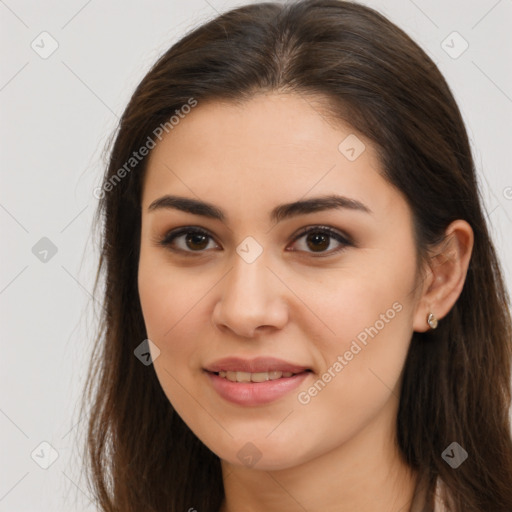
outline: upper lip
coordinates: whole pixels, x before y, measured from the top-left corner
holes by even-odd
[[[271,357],[259,357],[252,359],[246,359],[235,357],[229,357],[220,359],[205,367],[206,371],[216,373],[222,371],[236,371],[252,373],[258,373],[274,371],[278,371],[296,373],[300,373],[310,368]]]

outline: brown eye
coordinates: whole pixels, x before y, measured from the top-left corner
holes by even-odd
[[[213,241],[211,235],[202,229],[194,228],[188,227],[190,228],[182,228],[177,231],[172,231],[165,236],[159,243],[164,246],[172,250],[193,253],[200,253],[209,248],[210,240]]]
[[[331,255],[339,252],[349,246],[355,245],[346,237],[337,231],[325,226],[317,226],[305,229],[295,238],[294,242],[297,243],[300,239],[305,238],[304,242],[298,244],[300,249],[292,249],[292,251],[302,251],[312,253],[316,253],[322,256],[325,255]]]
[[[185,242],[188,248],[195,250],[201,250],[206,248],[208,240],[207,241],[208,236],[203,234],[197,233],[188,233],[185,238]]]
[[[316,233],[311,233],[306,236],[306,241],[308,248],[314,251],[323,251],[327,249],[330,244],[330,236],[323,233],[314,232]]]

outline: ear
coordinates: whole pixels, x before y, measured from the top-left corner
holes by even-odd
[[[424,332],[430,329],[426,319],[431,312],[439,320],[447,315],[456,302],[462,292],[473,248],[474,236],[471,226],[465,220],[456,220],[449,225],[445,232],[445,238],[435,249],[427,264],[426,275],[422,284],[422,291],[416,307],[413,324],[414,331]]]

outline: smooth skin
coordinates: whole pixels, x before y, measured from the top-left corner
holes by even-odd
[[[221,459],[226,497],[221,512],[282,512],[302,510],[329,512],[404,512],[410,505],[417,476],[402,460],[395,444],[397,410],[402,370],[413,331],[428,331],[427,316],[432,311],[441,323],[461,293],[473,246],[473,233],[466,221],[456,220],[447,229],[447,242],[432,251],[432,259],[420,269],[417,262],[411,211],[402,194],[381,176],[381,166],[371,142],[346,124],[327,121],[317,101],[295,94],[260,93],[244,103],[201,102],[152,149],[143,185],[141,247],[138,279],[140,297],[148,338],[161,350],[153,365],[166,397],[194,433]],[[247,407],[227,402],[214,391],[203,367],[227,355],[243,357],[272,356],[313,369],[300,388],[269,404]],[[277,205],[336,193],[364,204],[370,212],[346,208],[306,213],[274,223],[268,216]],[[307,405],[298,400],[351,346],[353,341],[397,303],[402,307]],[[167,194],[205,201],[224,211],[224,222],[171,208],[148,209],[153,202]],[[337,147],[351,133],[366,146],[353,162]],[[235,249],[250,235],[264,251],[250,264]],[[165,246],[160,243],[170,231],[189,225],[209,232],[206,238],[183,234]],[[301,227],[329,226],[351,241],[344,245],[318,229],[297,239]],[[252,466],[237,454],[249,442],[260,459]]]

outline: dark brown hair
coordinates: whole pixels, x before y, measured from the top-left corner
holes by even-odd
[[[344,120],[376,145],[386,179],[403,194],[411,208],[415,224],[418,254],[422,262],[453,220],[464,219],[473,227],[475,241],[466,281],[458,301],[434,332],[414,333],[404,370],[397,424],[397,442],[408,464],[419,471],[429,489],[425,510],[430,510],[435,480],[440,477],[449,491],[455,512],[510,512],[512,508],[512,445],[509,421],[511,353],[511,325],[509,300],[483,214],[468,137],[461,115],[448,85],[431,59],[403,32],[378,12],[355,3],[333,0],[312,0],[286,3],[262,3],[234,9],[192,31],[161,56],[136,89],[120,121],[104,182],[96,220],[102,224],[101,255],[95,287],[104,276],[103,317],[90,367],[83,407],[90,407],[86,444],[88,483],[103,512],[178,512],[194,507],[200,512],[217,512],[224,497],[220,461],[187,427],[164,395],[152,366],[144,366],[134,355],[135,348],[147,337],[138,295],[137,280],[141,219],[141,185],[147,158],[143,158],[112,185],[115,176],[150,136],[192,97],[199,103],[209,100],[244,101],[260,92],[275,91],[325,99],[325,110],[335,119]],[[455,440],[470,454],[467,460],[455,470],[440,455]]]

